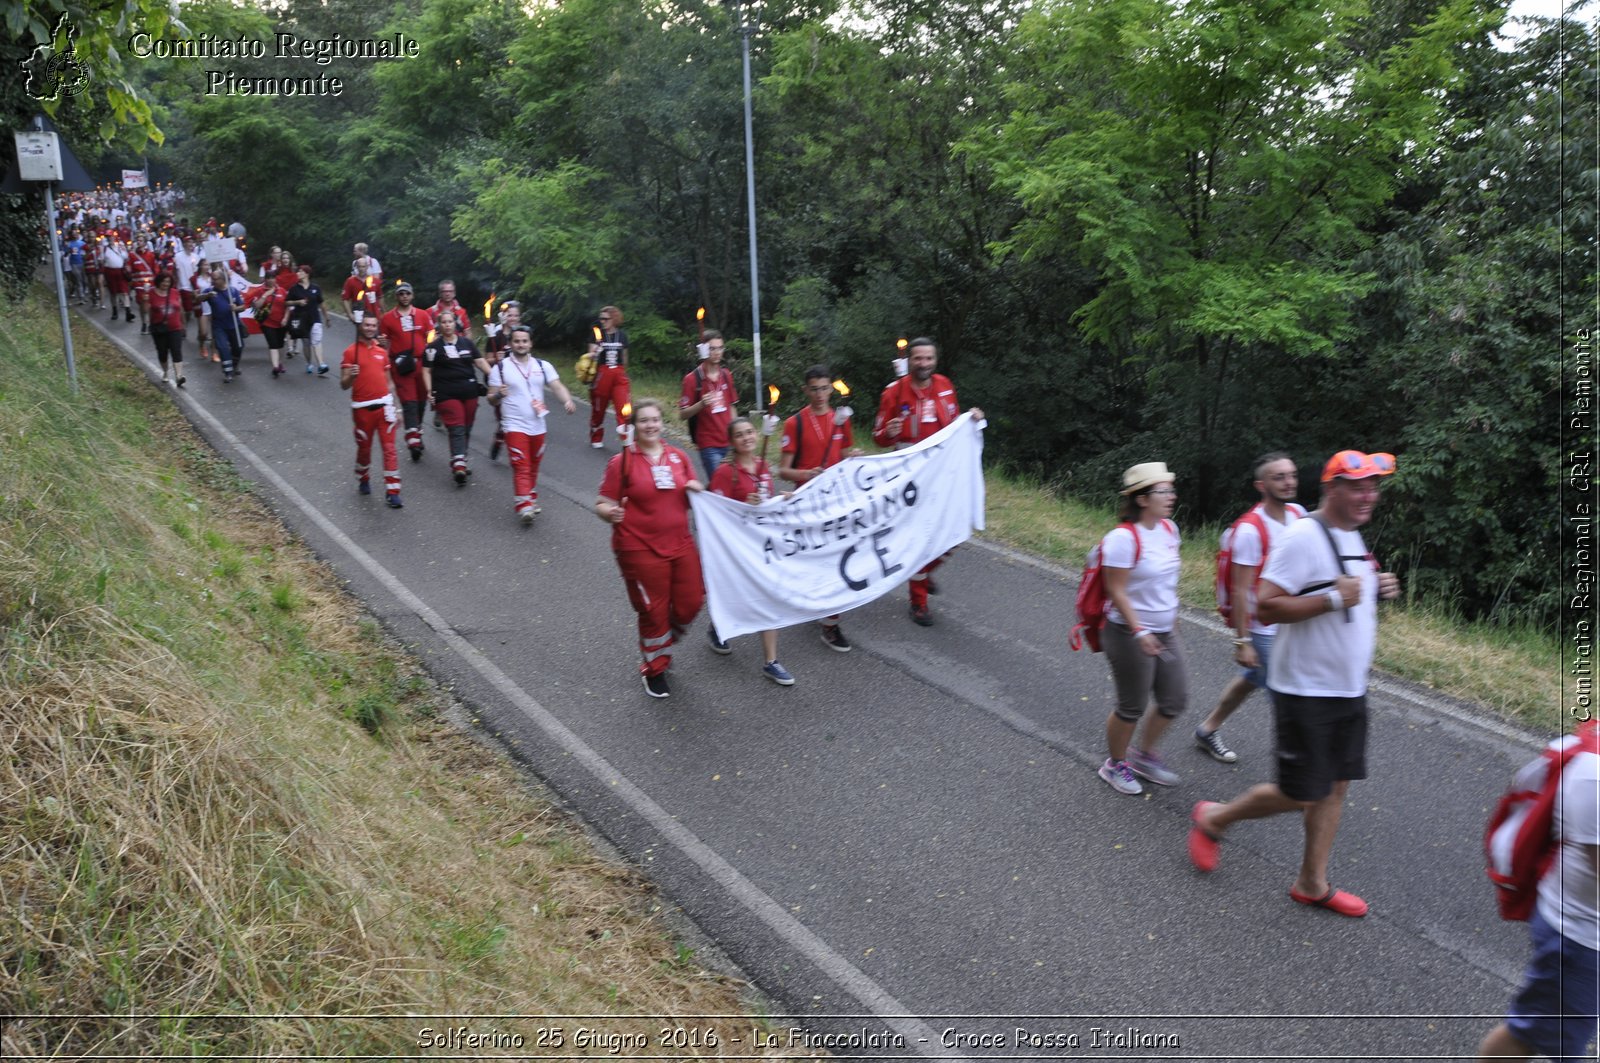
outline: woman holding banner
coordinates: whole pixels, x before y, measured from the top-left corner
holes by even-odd
[[[731,421],[728,430],[733,456],[718,466],[711,479],[710,491],[756,506],[773,496],[773,476],[766,460],[757,454],[759,435],[749,418],[739,417]],[[760,634],[764,657],[762,674],[780,686],[794,685],[795,679],[777,659],[777,630],[762,630]],[[732,652],[731,645],[720,638],[713,625],[707,632],[713,652],[726,655]]]
[[[698,553],[689,529],[689,492],[705,490],[695,476],[687,454],[663,440],[663,406],[656,399],[642,399],[631,412],[633,440],[608,463],[594,508],[597,517],[612,526],[612,543],[630,602],[638,615],[639,642],[642,659],[640,674],[647,693],[655,699],[671,696],[666,677],[675,640],[697,616],[704,602],[704,587]]]

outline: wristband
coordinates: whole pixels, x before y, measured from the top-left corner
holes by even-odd
[[[1237,647],[1249,646],[1253,644],[1251,638],[1241,638],[1237,637],[1232,640],[1233,645]]]
[[[1325,594],[1329,603],[1327,611],[1331,612],[1336,611],[1344,607],[1343,597],[1336,588],[1329,588]]]
[[[1143,627],[1130,630],[1130,635],[1135,638],[1141,637],[1144,634],[1148,632]]]

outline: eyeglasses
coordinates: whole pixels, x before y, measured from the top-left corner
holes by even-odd
[[[1346,450],[1337,453],[1329,459],[1323,471],[1322,482],[1327,483],[1337,478],[1356,479],[1387,476],[1396,472],[1396,460],[1393,454],[1385,452],[1369,454],[1353,450]]]
[[[1156,496],[1170,496],[1177,495],[1175,489],[1169,488],[1158,488],[1150,490],[1149,494]]]
[[[708,353],[723,353],[725,349],[723,346],[717,345],[719,346],[707,346]]]

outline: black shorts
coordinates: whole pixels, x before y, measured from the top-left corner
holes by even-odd
[[[1365,751],[1367,732],[1366,698],[1308,697],[1271,691],[1274,710],[1279,789],[1289,798],[1299,801],[1318,801],[1330,795],[1335,782],[1366,778]]]
[[[285,343],[286,329],[282,327],[274,327],[261,325],[262,333],[266,340],[267,346],[271,349],[282,349]]]

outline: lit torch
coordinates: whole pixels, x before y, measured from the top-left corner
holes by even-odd
[[[697,309],[696,316],[699,335],[699,342],[704,343],[705,337],[704,321],[705,313],[705,308],[702,306]]]
[[[832,451],[834,439],[839,435],[837,430],[843,427],[853,416],[853,409],[848,406],[840,406],[833,412],[833,424],[836,432],[831,433],[823,458],[822,467],[827,468]],[[833,383],[833,388],[842,397],[848,397],[852,391],[842,379],[836,379]]]
[[[617,431],[622,440],[622,444],[624,448],[634,445],[634,427],[631,421],[633,407],[630,402],[623,404],[619,411],[619,423]]]
[[[897,341],[897,357],[892,360],[897,377],[902,377],[907,375],[909,371],[908,360],[906,354],[908,342],[906,338],[902,337]]]
[[[767,385],[769,412],[762,417],[762,439],[760,451],[760,460],[765,461],[772,436],[777,432],[780,422],[780,417],[775,413],[769,411],[775,410],[780,396],[780,391],[776,386]]]
[[[499,327],[494,321],[492,314],[492,309],[497,297],[497,293],[492,293],[484,305],[485,329],[486,337],[493,337],[499,333]]]

